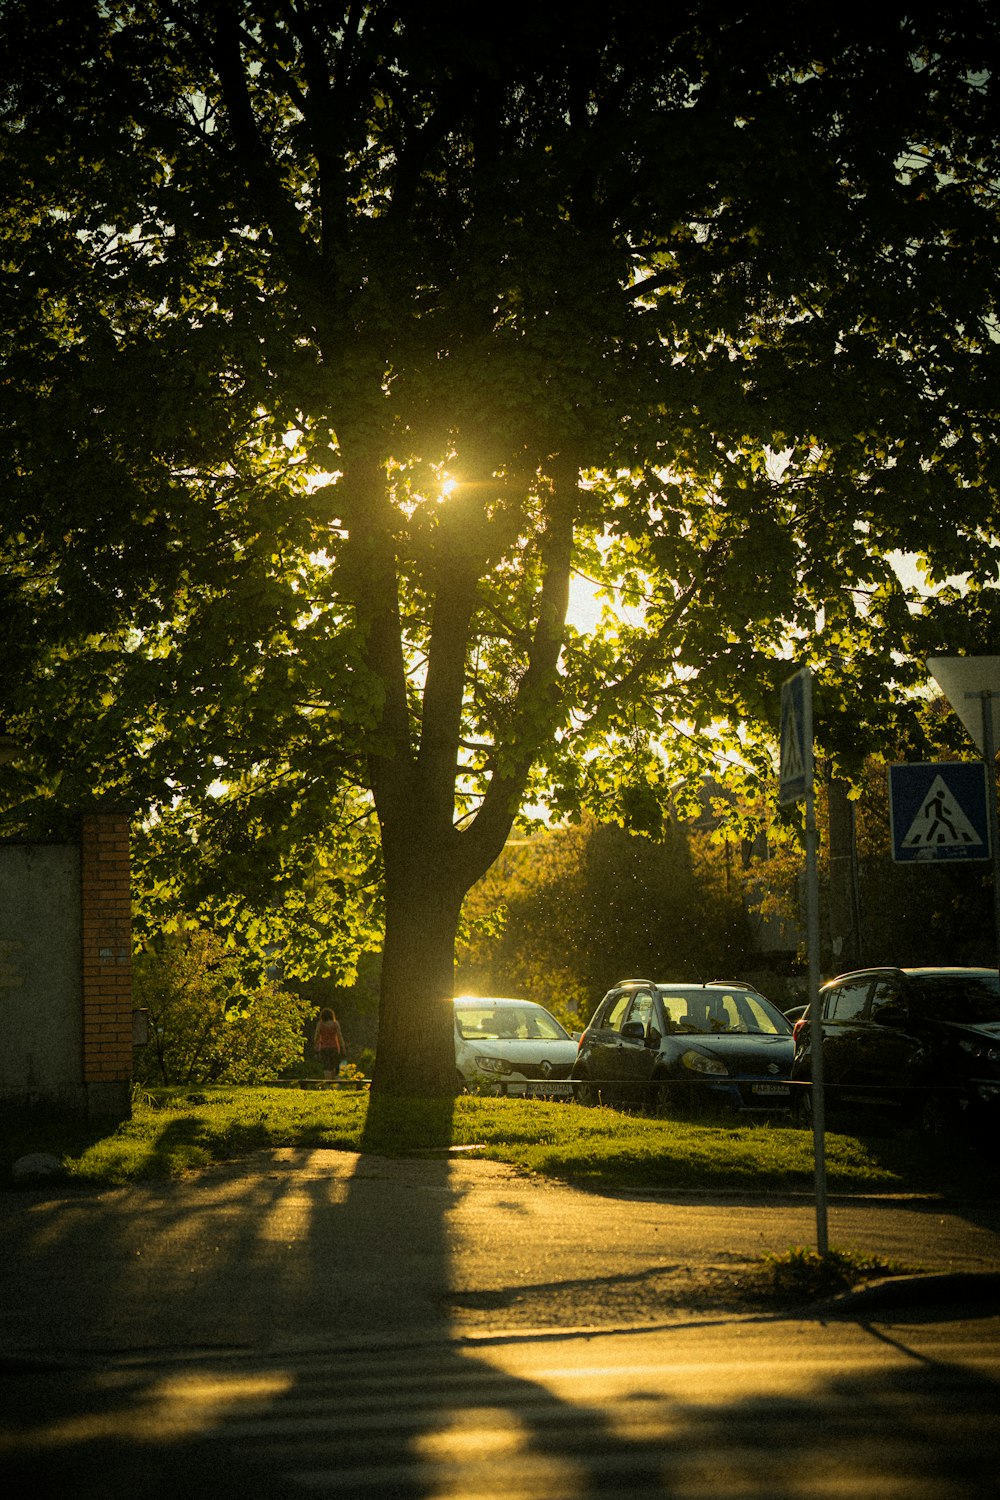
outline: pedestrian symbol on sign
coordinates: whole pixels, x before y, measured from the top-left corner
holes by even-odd
[[[936,849],[981,845],[983,841],[942,778],[939,774],[934,780],[903,840],[903,849],[916,851],[918,858],[921,850],[930,852]]]

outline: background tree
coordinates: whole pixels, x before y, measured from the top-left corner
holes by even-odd
[[[690,980],[743,975],[756,956],[738,868],[727,871],[726,850],[695,829],[671,824],[661,841],[589,820],[579,827],[544,833],[509,848],[469,896],[464,911],[471,930],[459,947],[458,983],[480,993],[524,995],[553,1011],[572,1030],[581,1030],[610,984],[627,975]],[[477,918],[500,911],[503,919],[496,930],[482,932]]]
[[[855,20],[798,6],[580,4],[571,23],[539,6],[470,13],[455,6],[332,6],[305,0],[94,0],[77,6],[10,0],[0,17],[3,82],[3,535],[19,649],[5,713],[28,746],[10,789],[21,825],[48,823],[94,789],[134,798],[184,875],[227,883],[257,920],[284,907],[372,799],[380,836],[374,862],[352,844],[351,861],[385,889],[378,1091],[439,1093],[451,1086],[453,943],[463,895],[500,854],[519,808],[544,790],[555,811],[616,810],[647,831],[692,756],[716,753],[720,723],[738,725],[742,762],[769,772],[777,683],[795,658],[823,674],[830,751],[845,762],[856,753],[860,703],[872,727],[894,716],[888,689],[915,681],[912,653],[945,646],[955,601],[915,621],[889,557],[899,547],[927,556],[934,576],[963,571],[975,600],[996,574],[996,20],[983,4],[895,9]],[[586,638],[563,626],[574,567],[613,591],[620,614]]]
[[[928,705],[926,735],[917,749],[906,745],[888,756],[870,755],[855,774],[851,797],[854,827],[853,870],[833,871],[834,842],[829,832],[831,783],[825,776],[818,781],[819,871],[821,916],[821,970],[828,977],[855,967],[967,964],[991,967],[995,945],[991,872],[987,861],[895,864],[892,855],[888,776],[888,761],[953,759],[953,726],[942,719],[936,705]],[[801,855],[792,829],[772,827],[770,840],[757,840],[741,877],[748,910],[787,932],[789,955],[798,950],[800,972],[806,962]],[[781,991],[777,977],[763,988],[783,1005],[805,1001],[800,978],[795,997]],[[830,890],[835,877],[854,884],[837,905]],[[945,738],[933,733],[935,719]],[[844,904],[857,907],[845,915]]]
[[[872,756],[858,779],[857,828],[861,955],[863,963],[919,965],[969,964],[990,967],[995,963],[995,926],[989,861],[949,861],[930,864],[896,864],[891,857],[888,769],[885,759]],[[932,746],[923,759],[936,760],[953,758]]]

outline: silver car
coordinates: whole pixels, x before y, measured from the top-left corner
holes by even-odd
[[[454,998],[456,1063],[460,1086],[486,1089],[504,1094],[539,1094],[551,1097],[571,1097],[569,1075],[576,1058],[577,1043],[557,1019],[540,1005],[524,1000],[505,997],[480,997],[465,995]]]

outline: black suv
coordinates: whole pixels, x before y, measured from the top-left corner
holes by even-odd
[[[824,1108],[832,1113],[859,1105],[890,1111],[932,1128],[964,1119],[975,1136],[996,1139],[1000,1122],[1000,976],[996,969],[954,968],[877,968],[840,975],[821,988],[823,1043]],[[807,1016],[796,1022],[793,1079],[805,1082],[812,1077],[811,1026]]]

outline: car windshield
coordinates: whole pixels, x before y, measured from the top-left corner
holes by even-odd
[[[465,1038],[562,1041],[569,1040],[568,1034],[555,1018],[542,1008],[528,1003],[518,1006],[493,1006],[485,1002],[482,1006],[464,1006],[456,1012],[460,1034]]]
[[[690,992],[660,991],[665,1017],[670,1032],[712,1034],[748,1034],[789,1035],[792,1027],[784,1017],[759,996],[742,991],[698,989]]]
[[[923,975],[912,978],[912,1011],[921,1018],[971,1024],[981,1024],[1000,1021],[1000,975],[994,970],[975,975]]]

